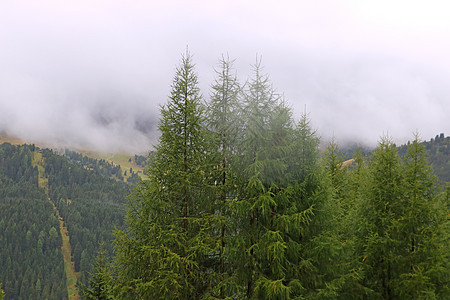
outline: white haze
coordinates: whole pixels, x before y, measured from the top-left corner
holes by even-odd
[[[24,1],[2,0],[0,4],[0,132],[37,142],[113,151],[146,152],[158,139],[159,106],[166,103],[176,66],[187,45],[193,54],[203,94],[207,101],[214,75],[213,68],[223,53],[237,59],[235,65],[238,76],[243,83],[251,74],[251,66],[258,55],[276,90],[283,94],[297,117],[306,110],[319,133],[325,140],[333,136],[339,141],[353,141],[374,145],[382,134],[392,136],[396,142],[405,142],[417,130],[425,140],[442,132],[450,133],[450,19],[447,15],[450,8],[446,1],[357,1],[151,1],[86,1]]]

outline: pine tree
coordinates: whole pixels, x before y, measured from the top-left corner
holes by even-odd
[[[101,245],[94,268],[93,274],[90,274],[89,287],[82,284],[80,285],[79,290],[80,293],[84,299],[93,300],[102,300],[113,299],[113,280],[111,272],[105,264],[104,257],[103,245]]]
[[[194,299],[204,297],[216,284],[217,274],[212,270],[217,264],[217,254],[219,247],[215,233],[216,225],[215,205],[210,173],[208,169],[207,160],[210,150],[208,133],[204,124],[204,115],[198,83],[191,57],[188,52],[182,59],[174,77],[169,103],[161,108],[161,118],[159,126],[161,136],[146,173],[148,180],[141,182],[136,189],[130,202],[126,219],[129,229],[125,232],[118,232],[116,241],[118,274],[122,294],[137,298],[152,299],[162,298],[169,299]]]

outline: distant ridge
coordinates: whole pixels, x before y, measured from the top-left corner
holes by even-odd
[[[131,169],[135,171],[140,177],[144,177],[143,176],[144,167],[140,164],[135,164],[135,154],[120,153],[108,152],[103,152],[95,150],[87,149],[80,149],[68,146],[65,147],[48,145],[41,143],[36,143],[32,141],[26,141],[22,139],[4,134],[0,134],[0,144],[7,143],[14,145],[32,144],[42,149],[49,149],[60,154],[64,155],[66,149],[72,151],[82,154],[84,156],[98,160],[104,160],[118,166],[122,168],[124,177],[127,177],[125,173]],[[127,172],[128,175],[131,172]]]

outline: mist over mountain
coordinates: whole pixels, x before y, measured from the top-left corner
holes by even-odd
[[[57,102],[30,101],[26,105],[10,108],[0,122],[0,132],[23,139],[28,142],[40,143],[54,147],[66,147],[83,149],[92,149],[110,152],[142,153],[151,149],[158,136],[157,129],[158,111],[148,107],[145,103],[131,97],[127,99],[115,96],[109,96],[105,99],[99,98],[91,98],[89,96],[83,99],[91,100],[90,102],[85,100],[72,100]]]
[[[326,140],[334,136],[338,142],[358,142],[375,146],[380,136],[390,135],[400,144],[406,142],[416,130],[425,138],[441,132],[450,133],[450,104],[450,59],[450,22],[447,14],[449,3],[437,0],[422,2],[401,1],[335,2],[279,1],[275,3],[254,1],[217,3],[164,1],[164,3],[137,1],[131,5],[123,0],[110,1],[107,6],[103,1],[81,1],[60,4],[49,0],[32,1],[2,1],[0,12],[0,132],[37,142],[112,151],[147,152],[158,139],[157,127],[160,105],[166,103],[176,65],[187,46],[193,54],[204,100],[208,100],[218,60],[224,53],[235,59],[235,69],[242,84],[249,78],[256,57],[262,57],[262,64],[276,91],[283,93],[296,118],[306,111],[319,134]]]

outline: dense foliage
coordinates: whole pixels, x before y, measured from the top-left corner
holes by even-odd
[[[86,299],[428,299],[450,298],[449,237],[448,211],[450,187],[443,193],[426,158],[428,153],[437,174],[448,183],[448,138],[440,135],[425,144],[418,139],[398,148],[385,136],[374,151],[352,150],[354,161],[351,165],[343,164],[349,152],[342,153],[333,140],[324,153],[319,153],[319,139],[306,114],[296,121],[282,96],[275,91],[257,59],[252,75],[244,85],[239,82],[231,60],[224,58],[220,60],[208,102],[203,99],[191,55],[185,53],[176,71],[167,104],[161,107],[160,142],[146,159],[136,155],[133,161],[139,166],[147,165],[145,180],[139,180],[137,174],[127,178],[127,183],[140,181],[133,190],[123,180],[121,167],[103,160],[96,160],[68,150],[62,156],[48,149],[40,150],[33,146],[13,146],[6,143],[0,146],[0,291],[5,290],[4,299],[66,299],[67,291],[61,248],[61,234],[52,203],[56,206],[69,231],[75,270],[80,273],[80,294]],[[116,253],[110,262],[106,254]],[[128,207],[124,205],[129,194]]]
[[[443,132],[428,141],[421,142],[427,154],[430,163],[433,167],[433,172],[437,177],[439,182],[445,184],[450,182],[450,136],[445,137]],[[399,151],[400,155],[406,154],[408,148],[411,143],[409,141],[407,145],[403,145],[399,147]]]
[[[87,283],[87,277],[92,268],[99,243],[104,242],[105,251],[112,253],[113,230],[123,226],[125,212],[123,208],[126,197],[130,192],[130,186],[109,177],[94,168],[89,168],[73,159],[79,157],[87,163],[103,166],[103,170],[111,169],[112,165],[101,161],[88,160],[79,154],[73,154],[69,157],[60,155],[48,149],[41,150],[32,145],[15,146],[5,143],[0,146],[0,245],[0,281],[5,292],[5,299],[67,299],[66,279],[61,248],[61,237],[59,221],[56,216],[52,202],[55,204],[68,229],[75,271],[80,273],[80,283]],[[43,167],[40,175],[38,165]]]
[[[441,133],[428,141],[422,141],[419,143],[423,145],[428,158],[428,162],[433,168],[432,172],[437,178],[438,183],[444,187],[450,183],[450,136],[445,137],[444,133]],[[360,151],[364,156],[368,156],[375,150],[367,147],[362,147],[357,144],[345,147],[342,151],[342,155],[346,161],[352,159],[356,152]],[[397,147],[399,155],[403,156],[407,153],[408,149],[412,142],[408,140],[408,143]]]
[[[146,173],[149,179],[141,181],[131,196],[126,217],[127,229],[116,232],[116,256],[111,270],[93,274],[93,287],[108,281],[105,293],[111,297],[142,299],[387,299],[423,298],[438,299],[450,297],[448,286],[449,271],[448,248],[448,195],[439,191],[427,162],[424,148],[416,138],[402,157],[395,146],[388,138],[383,138],[375,152],[368,157],[357,151],[352,168],[343,167],[343,157],[333,141],[322,157],[319,152],[319,141],[305,114],[295,123],[290,109],[272,87],[267,76],[263,74],[259,61],[255,64],[253,76],[242,86],[233,72],[232,61],[222,58],[211,93],[211,100],[204,106],[191,57],[187,52],[177,69],[168,103],[161,108],[160,141],[150,160]]]
[[[44,191],[38,187],[38,169],[32,165],[33,151],[35,150],[33,146],[15,146],[5,143],[0,146],[0,281],[5,292],[5,299],[67,299],[67,292],[63,261],[60,249],[61,243],[61,238],[58,221]]]
[[[80,284],[80,289],[81,295],[83,299],[96,300],[104,300],[113,299],[110,288],[111,288],[112,280],[104,254],[103,245],[102,243],[95,263],[94,270],[91,277],[89,281],[89,287],[83,284]]]
[[[127,195],[130,191],[129,186],[124,183],[102,176],[94,170],[86,170],[83,165],[69,161],[64,156],[55,155],[51,150],[43,150],[42,154],[45,160],[45,170],[44,175],[48,180],[48,189],[49,197],[56,206],[65,222],[70,235],[70,242],[72,249],[72,254],[76,272],[82,271],[81,282],[87,283],[87,272],[91,271],[91,266],[95,259],[95,254],[99,244],[104,242],[105,251],[112,253],[112,243],[115,226],[122,227],[124,219],[123,205]]]
[[[394,144],[387,139],[383,139],[368,164],[360,188],[360,198],[354,214],[355,254],[364,275],[362,283],[368,290],[371,297],[388,299],[411,298],[441,299],[449,297],[448,282],[450,275],[448,260],[448,222],[447,218],[448,202],[444,195],[439,193],[426,160],[424,149],[417,139],[410,145],[406,154],[402,159],[398,154]]]

